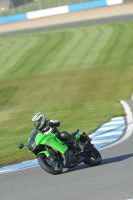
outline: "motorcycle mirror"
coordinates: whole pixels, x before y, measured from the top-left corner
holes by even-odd
[[[24,146],[24,144],[22,143],[17,147],[20,149],[22,149]]]

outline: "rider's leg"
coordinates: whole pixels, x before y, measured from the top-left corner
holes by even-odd
[[[65,131],[64,131],[62,132],[61,132],[59,136],[61,140],[66,140],[70,141],[73,145],[77,147],[78,147],[82,152],[85,146],[85,144],[80,141],[78,141],[70,134]]]

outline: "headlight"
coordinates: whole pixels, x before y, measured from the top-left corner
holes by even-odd
[[[36,144],[37,143],[33,142],[29,144],[28,143],[28,148],[30,151],[34,151],[35,147],[36,149]]]

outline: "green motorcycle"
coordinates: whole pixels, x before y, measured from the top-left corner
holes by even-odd
[[[51,174],[58,174],[62,173],[64,167],[65,168],[72,168],[83,162],[88,165],[92,167],[92,166],[96,166],[100,164],[102,160],[101,154],[100,153],[91,143],[91,139],[84,133],[81,135],[78,129],[77,132],[73,133],[72,136],[78,141],[85,144],[84,151],[83,149],[82,153],[78,146],[79,145],[75,146],[69,141],[62,141],[57,137],[57,133],[45,134],[40,133],[36,133],[36,132],[35,128],[31,133],[28,140],[28,145],[21,144],[19,145],[19,149],[21,149],[25,146],[27,146],[29,150],[33,155],[37,157],[38,161],[39,164],[42,169]]]

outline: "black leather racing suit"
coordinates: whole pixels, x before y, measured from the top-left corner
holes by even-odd
[[[67,132],[65,131],[59,132],[57,128],[58,127],[60,126],[60,121],[56,120],[52,120],[51,119],[47,120],[41,129],[37,130],[37,131],[42,133],[45,134],[55,133],[55,132],[57,133],[57,137],[63,141],[67,141],[68,140],[76,146],[77,142],[73,136]]]

